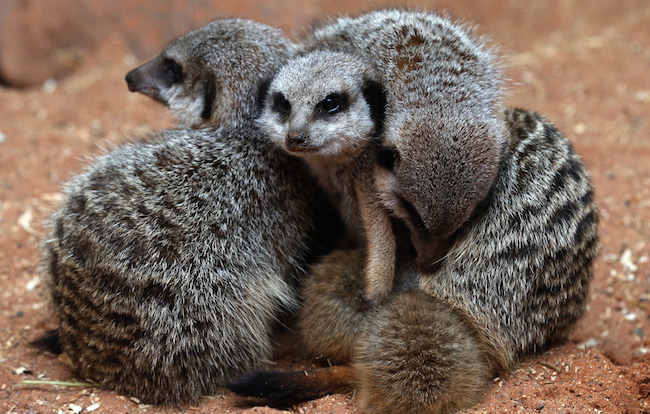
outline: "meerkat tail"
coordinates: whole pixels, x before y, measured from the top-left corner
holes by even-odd
[[[252,398],[268,404],[286,406],[303,401],[319,398],[331,394],[349,392],[353,390],[354,369],[348,365],[287,372],[275,371],[265,371],[251,372],[234,381],[227,385],[230,390],[241,396]]]

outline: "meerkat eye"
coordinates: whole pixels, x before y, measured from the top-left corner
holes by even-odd
[[[333,113],[339,110],[340,109],[340,105],[338,96],[335,94],[331,94],[323,100],[323,109],[327,111],[329,113]]]
[[[162,67],[163,77],[166,83],[170,86],[179,82],[183,79],[182,67],[174,59],[166,58],[162,63]]]
[[[286,99],[282,93],[277,92],[273,94],[272,110],[280,115],[281,119],[286,119],[289,115],[291,111],[291,106],[290,102]]]
[[[342,93],[332,93],[320,102],[317,106],[317,108],[319,115],[333,115],[347,108],[347,96]]]

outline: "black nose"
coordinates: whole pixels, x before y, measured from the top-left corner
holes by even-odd
[[[308,135],[305,133],[288,133],[286,137],[285,142],[287,149],[291,151],[298,151],[305,148],[308,145],[309,141]]]
[[[135,71],[131,71],[126,74],[125,78],[129,91],[133,92],[137,92],[137,88],[135,84],[134,74],[133,72]]]

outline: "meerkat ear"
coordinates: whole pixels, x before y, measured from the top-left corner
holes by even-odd
[[[265,100],[269,92],[272,79],[271,77],[267,77],[260,82],[257,89],[257,103],[258,113],[261,113],[264,108]]]
[[[380,135],[383,131],[383,125],[385,116],[386,102],[386,94],[382,85],[378,82],[371,80],[365,80],[362,90],[363,96],[370,107],[371,115],[375,124],[375,134]]]
[[[201,113],[201,119],[205,121],[209,120],[211,117],[216,97],[216,85],[215,81],[213,77],[209,76],[204,85],[204,102],[203,109]]]

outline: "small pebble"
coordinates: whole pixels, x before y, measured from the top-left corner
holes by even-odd
[[[43,83],[42,88],[43,92],[50,94],[56,91],[56,90],[58,86],[58,82],[54,79],[49,78],[51,79],[48,79]]]
[[[639,337],[643,337],[644,336],[644,332],[642,328],[640,327],[638,327],[633,330],[633,332],[634,334]]]
[[[541,412],[543,409],[545,405],[544,403],[540,403],[537,407],[536,410],[539,412]]]
[[[32,373],[32,371],[24,367],[20,367],[18,368],[13,370],[13,373],[17,375],[28,375]]]
[[[592,348],[597,346],[600,345],[601,341],[599,339],[595,338],[592,338],[588,340],[579,345],[578,346],[578,347],[583,348]]]
[[[96,403],[92,405],[87,407],[86,410],[87,412],[91,412],[96,410],[101,407],[100,403]]]
[[[6,141],[6,135],[4,133],[0,132],[0,144],[5,143]]]
[[[75,414],[79,414],[83,409],[84,408],[80,406],[72,403],[70,404],[69,405],[69,410],[73,412]]]
[[[573,130],[575,134],[580,135],[586,132],[587,128],[586,124],[582,123],[579,123],[574,126]]]
[[[40,282],[41,281],[39,277],[37,276],[36,276],[33,278],[27,283],[26,288],[27,291],[32,291]]]

